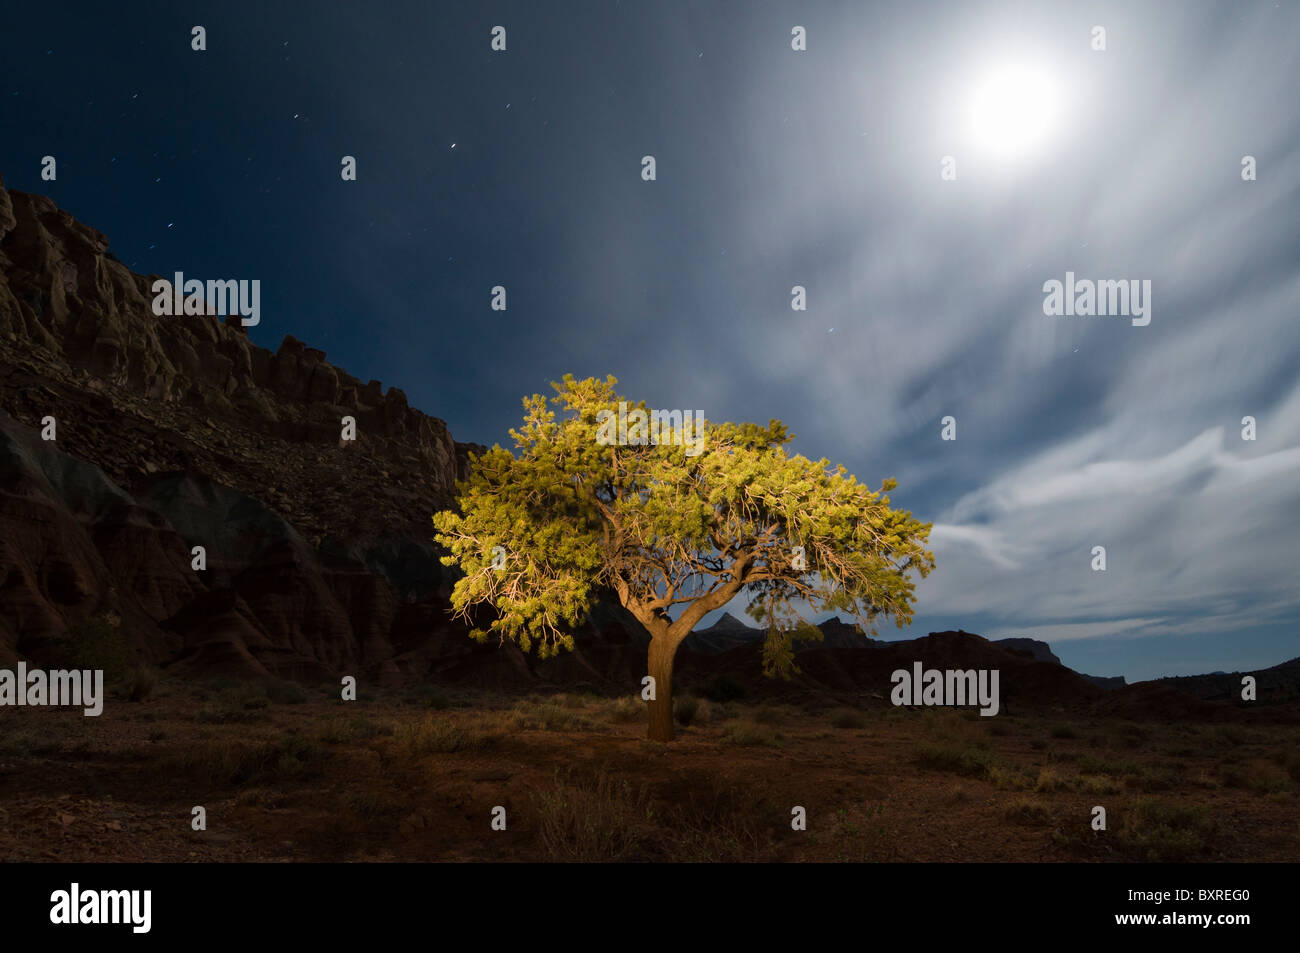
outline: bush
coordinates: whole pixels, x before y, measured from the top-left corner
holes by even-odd
[[[834,728],[849,730],[867,728],[867,718],[863,712],[851,709],[837,709],[832,718],[832,724]]]
[[[485,748],[497,740],[497,736],[480,731],[459,727],[448,718],[430,716],[423,721],[412,725],[399,726],[394,732],[393,745],[399,756],[412,759],[435,753],[451,753]]]
[[[1004,810],[1004,818],[1015,823],[1033,826],[1050,824],[1052,818],[1050,810],[1046,806],[1027,798],[1021,797],[1012,800]]]
[[[1126,812],[1120,820],[1117,838],[1122,849],[1132,858],[1149,862],[1168,862],[1189,861],[1197,859],[1211,847],[1217,835],[1217,828],[1212,816],[1206,808],[1182,803],[1161,801],[1156,799],[1144,799],[1136,803],[1131,812]]]
[[[744,699],[746,692],[745,688],[736,681],[725,675],[719,675],[714,677],[702,692],[705,697],[712,701],[722,703]]]
[[[308,695],[305,689],[296,682],[287,680],[278,680],[266,683],[265,690],[267,698],[271,701],[278,704],[304,704],[308,699]]]
[[[435,710],[443,710],[453,707],[455,703],[451,695],[438,686],[424,684],[415,689],[412,694],[414,705]]]
[[[594,726],[589,719],[553,702],[542,702],[526,701],[518,704],[507,719],[507,728],[515,731],[533,729],[551,731],[573,731],[590,729]]]
[[[678,723],[685,727],[689,727],[696,719],[700,706],[700,701],[692,695],[684,694],[676,697],[674,707],[674,714]]]
[[[619,723],[628,723],[643,720],[647,717],[644,703],[636,696],[625,696],[618,698],[608,705],[608,711],[612,720]]]
[[[538,818],[538,836],[545,855],[552,861],[615,861],[635,858],[653,838],[655,815],[645,787],[635,788],[625,779],[611,777],[603,771],[593,778],[581,780],[557,775],[552,784],[535,794],[534,805]]]
[[[216,784],[226,783],[238,785],[255,784],[274,784],[311,778],[318,774],[327,754],[315,744],[300,738],[286,738],[279,741],[246,746],[229,743],[212,743],[188,747],[180,754],[164,762],[163,774],[178,774]]]
[[[145,667],[133,667],[125,675],[122,686],[122,693],[128,702],[140,702],[148,698],[152,693],[157,684],[157,675],[152,669]]]
[[[987,777],[996,760],[990,752],[979,747],[944,744],[927,744],[918,749],[916,761],[922,767],[974,777]]]
[[[103,670],[106,681],[114,682],[125,676],[130,654],[127,639],[119,624],[115,624],[104,616],[88,616],[69,627],[53,641],[51,651],[52,668]]]
[[[730,743],[742,746],[768,746],[779,747],[782,743],[781,736],[773,731],[768,727],[749,722],[740,721],[732,724],[724,735],[724,740]]]

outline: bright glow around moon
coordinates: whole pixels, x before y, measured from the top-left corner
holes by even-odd
[[[1027,67],[1006,67],[991,73],[977,87],[972,101],[971,122],[976,141],[986,150],[1007,157],[1023,155],[1042,145],[1054,126],[1058,109],[1056,89],[1050,78],[1041,72]]]

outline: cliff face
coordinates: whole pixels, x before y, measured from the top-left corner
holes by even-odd
[[[142,476],[162,471],[196,471],[275,506],[315,543],[331,535],[352,539],[397,531],[427,533],[430,513],[449,499],[458,471],[468,463],[443,422],[410,407],[402,390],[359,380],[327,362],[325,353],[287,336],[275,354],[250,343],[238,319],[207,315],[155,317],[151,309],[153,276],[135,275],[107,252],[108,240],[41,197],[5,191],[0,181],[0,383],[4,408],[33,427],[48,413],[58,420],[59,448],[100,467],[113,480],[133,490]],[[340,441],[342,417],[356,419],[357,440]]]
[[[157,317],[152,313],[152,277],[133,274],[107,252],[107,239],[40,196],[5,191],[0,180],[0,665],[20,655],[38,657],[54,637],[91,614],[114,617],[136,651],[160,664],[264,674],[374,671],[421,675],[440,632],[466,652],[473,646],[445,617],[448,581],[430,539],[430,515],[447,504],[472,446],[455,444],[444,422],[410,407],[401,390],[359,380],[329,363],[324,353],[287,336],[275,354],[251,343],[238,319],[208,315]],[[356,420],[356,441],[341,440],[341,419]],[[55,418],[56,440],[39,438],[46,417]],[[207,569],[193,569],[194,546],[204,546]]]

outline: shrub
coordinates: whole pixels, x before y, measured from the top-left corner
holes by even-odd
[[[686,694],[681,694],[674,699],[674,714],[678,723],[685,727],[689,727],[696,719],[700,709],[700,701],[692,695]]]
[[[991,768],[997,761],[989,751],[978,747],[947,744],[928,744],[920,746],[916,758],[918,764],[923,767],[973,777],[987,777]]]
[[[745,688],[736,681],[725,675],[716,675],[702,692],[704,696],[712,701],[722,703],[744,699],[746,692]]]
[[[265,684],[265,693],[267,698],[274,703],[295,705],[305,703],[308,699],[308,692],[296,682],[288,680],[276,680]]]
[[[119,625],[102,616],[89,616],[70,626],[59,636],[54,639],[51,648],[53,668],[103,670],[106,681],[114,682],[122,678],[126,671],[130,654],[127,638]]]
[[[394,732],[393,746],[398,755],[407,759],[414,759],[430,754],[477,750],[490,746],[499,736],[474,729],[465,728],[457,725],[448,718],[430,716],[417,724],[399,726]]]
[[[1065,780],[1053,768],[1043,767],[1039,773],[1035,785],[1035,791],[1042,793],[1050,793],[1066,788]]]
[[[1029,798],[1019,797],[1009,802],[1003,813],[1006,819],[1015,823],[1027,825],[1044,825],[1051,822],[1051,813],[1047,807]]]
[[[766,746],[779,747],[782,743],[781,736],[773,731],[769,727],[746,721],[738,721],[731,724],[724,735],[724,741],[741,746]]]
[[[589,719],[552,702],[541,702],[525,701],[519,703],[507,718],[506,727],[515,731],[532,729],[551,731],[574,731],[591,729],[594,725]]]
[[[867,718],[863,712],[852,709],[837,709],[832,718],[832,724],[834,728],[850,730],[867,728]]]
[[[1217,834],[1217,827],[1210,812],[1204,807],[1178,802],[1167,802],[1156,799],[1142,799],[1121,817],[1116,838],[1124,852],[1134,858],[1150,862],[1174,862],[1195,860],[1212,846]]]
[[[432,685],[424,684],[414,690],[413,695],[414,703],[418,706],[435,710],[443,710],[453,707],[454,702],[451,696],[442,688]]]
[[[542,848],[550,860],[590,862],[631,859],[645,841],[651,837],[654,813],[644,788],[634,788],[627,780],[611,778],[602,771],[594,779],[577,781],[556,776],[553,783],[535,796],[534,804],[538,817],[538,833]]]
[[[130,668],[124,677],[122,687],[122,693],[128,702],[141,702],[148,698],[152,693],[157,684],[157,675],[151,668],[140,666]]]
[[[626,723],[644,720],[646,716],[645,704],[636,696],[625,696],[620,697],[609,704],[607,709],[612,720],[619,723]]]

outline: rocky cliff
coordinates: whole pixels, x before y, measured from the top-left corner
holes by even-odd
[[[196,669],[284,675],[367,670],[387,675],[424,674],[441,646],[457,658],[476,649],[446,617],[447,579],[430,539],[430,515],[446,504],[474,446],[454,442],[444,422],[410,407],[402,391],[358,379],[328,362],[325,354],[288,336],[274,353],[251,343],[238,319],[204,315],[156,317],[152,309],[152,277],[133,274],[108,252],[108,239],[39,196],[6,191],[0,185],[0,665],[20,655],[38,658],[56,636],[91,617],[113,618],[133,652],[160,664]],[[355,418],[356,440],[341,440],[341,420]],[[195,569],[194,547],[204,547],[205,568]]]

